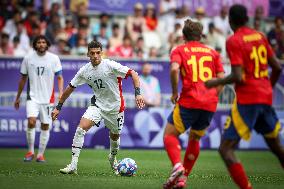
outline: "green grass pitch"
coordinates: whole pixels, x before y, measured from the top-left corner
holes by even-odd
[[[137,162],[138,168],[137,176],[133,177],[124,177],[112,175],[107,158],[108,150],[83,149],[80,156],[78,168],[78,175],[63,175],[59,173],[59,169],[64,167],[70,162],[71,154],[70,149],[47,149],[46,154],[47,163],[30,162],[25,164],[22,160],[25,153],[25,149],[0,149],[0,189],[55,189],[59,188],[66,189],[89,189],[87,188],[98,189],[141,189],[139,188],[156,189],[161,188],[168,175],[171,168],[168,158],[163,150],[120,150],[118,157],[120,159],[127,157],[131,157]],[[236,153],[243,163],[251,182],[255,188],[267,188],[271,189],[284,188],[284,171],[274,156],[267,151],[242,151]],[[216,151],[201,151],[199,158],[188,180],[188,184],[187,188],[204,188],[208,189],[227,188],[237,188],[228,175],[224,165]]]

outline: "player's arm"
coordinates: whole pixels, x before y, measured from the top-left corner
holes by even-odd
[[[19,109],[20,103],[20,97],[24,87],[27,79],[27,75],[21,74],[21,77],[18,85],[18,89],[16,98],[14,104],[14,106],[16,110]]]
[[[178,98],[178,85],[179,77],[180,65],[178,63],[175,62],[171,63],[170,74],[170,75],[172,90],[172,95],[171,100],[174,105],[177,102]]]
[[[75,87],[73,87],[70,83],[64,91],[60,98],[58,103],[54,110],[52,112],[52,117],[53,121],[56,119],[66,99],[70,96],[73,91],[74,91]]]
[[[58,75],[57,74],[58,87],[59,95],[59,99],[61,97],[63,93],[64,79],[62,74]]]
[[[223,85],[235,83],[240,83],[242,80],[242,66],[240,65],[236,65],[231,67],[231,71],[230,75],[227,76],[223,78],[217,78],[210,80],[209,80],[205,82],[205,86],[209,88],[216,87],[220,85]]]
[[[272,87],[274,87],[279,78],[281,74],[282,68],[280,64],[278,59],[277,59],[275,55],[271,57],[268,60],[268,62],[272,69],[271,76],[270,75],[270,80]]]
[[[140,87],[140,83],[138,74],[133,70],[131,70],[130,74],[132,78],[134,87],[135,89],[135,96],[136,104],[139,109],[142,109],[145,105],[145,103],[142,94],[141,96]]]
[[[218,96],[222,91],[224,87],[224,85],[219,85],[216,87],[217,93]],[[217,74],[217,78],[224,78],[224,72],[218,72]]]

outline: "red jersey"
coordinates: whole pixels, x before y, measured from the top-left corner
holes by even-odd
[[[217,73],[224,71],[221,62],[220,55],[214,50],[196,41],[192,41],[185,44],[179,46],[172,51],[170,57],[171,63],[175,62],[180,65],[180,71],[182,82],[182,91],[179,99],[177,103],[186,108],[199,109],[208,111],[215,112],[218,101],[217,91],[216,88],[209,89],[205,87],[204,82],[208,80],[217,76]]]
[[[238,104],[263,104],[272,105],[272,87],[269,79],[268,68],[268,59],[274,55],[273,51],[267,40],[262,33],[259,32],[248,27],[241,27],[227,40],[226,44],[227,52],[231,62],[231,66],[242,66],[243,72],[243,79],[241,83],[236,83],[235,88],[237,99]]]

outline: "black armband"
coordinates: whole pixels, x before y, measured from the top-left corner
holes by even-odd
[[[64,104],[59,102],[56,107],[56,109],[60,111],[63,105]]]
[[[135,87],[135,96],[140,95],[141,95],[141,92],[139,87]]]

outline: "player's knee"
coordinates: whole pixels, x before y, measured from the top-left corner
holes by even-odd
[[[114,141],[116,141],[121,137],[119,136],[121,135],[117,134],[110,133],[110,139]]]
[[[31,128],[35,128],[36,123],[36,119],[31,119],[30,117],[28,120],[28,127]]]
[[[195,160],[195,158],[196,158],[194,154],[188,154],[187,159],[193,161],[191,160]]]
[[[41,130],[48,130],[49,128],[49,124],[42,124],[41,126]]]

